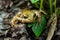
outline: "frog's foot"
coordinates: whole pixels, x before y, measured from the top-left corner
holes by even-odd
[[[47,15],[46,12],[40,9],[39,12],[40,14],[44,14]]]
[[[17,28],[19,26],[17,24],[13,23],[11,23],[11,25],[12,27]]]

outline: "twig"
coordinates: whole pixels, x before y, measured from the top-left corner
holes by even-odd
[[[53,14],[54,16],[52,17],[54,17],[51,24],[48,35],[46,40],[51,40],[55,30],[57,22],[57,17],[55,13]]]

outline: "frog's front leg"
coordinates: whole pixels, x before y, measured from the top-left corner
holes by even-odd
[[[25,23],[30,23],[34,21],[32,20],[26,19],[22,19],[22,22]]]
[[[39,12],[41,14],[45,14],[46,16],[46,12],[44,12],[44,11],[40,9]]]

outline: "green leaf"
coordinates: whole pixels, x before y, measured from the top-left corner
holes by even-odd
[[[42,33],[45,28],[46,24],[46,20],[44,15],[43,17],[42,15],[41,20],[39,23],[35,23],[32,28],[32,30],[36,36],[37,37],[39,37]]]
[[[35,20],[34,22],[27,24],[29,28],[35,26],[33,25],[37,22]]]
[[[33,26],[35,24],[31,23],[29,24],[28,25],[29,28]]]
[[[30,0],[32,4],[34,4],[38,2],[40,0]]]

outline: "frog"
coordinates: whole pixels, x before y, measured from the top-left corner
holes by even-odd
[[[18,21],[25,24],[26,23],[31,23],[35,21],[39,21],[41,16],[41,13],[47,14],[43,11],[41,9],[40,11],[36,10],[24,9],[21,11],[16,13],[16,14],[11,20],[11,25],[15,27],[16,29],[18,27],[18,23],[17,25]]]

